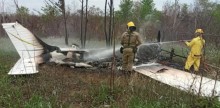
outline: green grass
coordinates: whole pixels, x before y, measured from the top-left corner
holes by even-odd
[[[22,77],[17,78],[12,76],[8,76],[7,74],[14,65],[19,58],[19,56],[11,42],[6,38],[2,38],[1,37],[0,42],[2,46],[0,48],[0,107],[11,108],[22,108],[20,107],[29,108],[52,108],[51,102],[48,102],[43,99],[42,96],[34,94],[30,94],[30,95],[29,99],[25,99],[23,95],[21,87],[24,82],[26,82],[26,78]],[[14,86],[15,82],[20,85],[15,85]]]
[[[112,108],[165,108],[220,108],[220,104],[217,98],[210,98],[198,97],[196,96],[179,90],[163,84],[154,80],[141,76],[137,76],[135,77],[131,78],[136,80],[131,84],[131,79],[128,81],[130,84],[126,85],[122,84],[122,82],[116,82],[114,88],[112,92],[109,91],[111,91],[107,83],[102,83],[102,85],[98,86],[93,86],[89,95],[91,96],[92,103],[91,107],[95,108],[106,105],[111,105]]]
[[[105,84],[101,84],[103,85],[100,85],[100,87],[91,87],[90,95],[91,95],[92,100],[92,104],[93,106],[108,104],[112,103],[114,101],[112,96],[111,95],[109,86]]]
[[[31,96],[31,97],[26,103],[25,101],[24,108],[51,108],[56,107],[51,104],[54,104],[49,101],[45,99],[41,96],[37,95],[35,95]]]
[[[206,45],[205,50],[205,55],[208,62],[215,65],[220,67],[220,49],[217,47],[211,44],[210,45]]]

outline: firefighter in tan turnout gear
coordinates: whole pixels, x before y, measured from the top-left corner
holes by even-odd
[[[195,72],[199,71],[200,64],[200,60],[202,55],[202,50],[205,44],[205,41],[202,36],[203,36],[203,32],[204,33],[202,29],[198,29],[195,31],[195,35],[196,37],[191,40],[193,41],[187,42],[184,43],[189,47],[190,47],[191,50],[187,58],[185,65],[185,70],[189,71],[191,66],[193,65],[194,67],[194,71],[197,71]]]
[[[136,28],[133,22],[128,22],[127,27],[127,31],[122,34],[121,43],[123,49],[120,49],[123,54],[122,58],[123,62],[122,66],[122,70],[127,73],[131,73],[134,60],[135,54],[137,51],[137,47],[141,44],[141,40],[140,36],[138,32],[135,32]]]

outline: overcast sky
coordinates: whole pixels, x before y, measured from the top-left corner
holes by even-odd
[[[19,6],[24,6],[28,8],[29,8],[30,12],[33,12],[33,10],[37,10],[40,11],[42,6],[44,6],[44,1],[46,0],[18,0]],[[81,8],[80,7],[80,3],[79,1],[81,0],[64,0],[66,1],[66,5],[68,5],[72,10],[77,9]],[[89,6],[93,6],[94,5],[99,8],[104,9],[104,6],[105,0],[88,0],[89,2]],[[176,0],[153,0],[156,8],[159,10],[162,10],[162,8],[165,2],[168,1],[173,2]],[[5,1],[5,10],[7,11],[11,11],[15,10],[15,7],[13,3],[13,0],[2,0]],[[191,3],[192,5],[194,0],[179,0],[179,3],[185,3],[190,5]],[[116,10],[119,9],[120,0],[114,0],[114,5]],[[213,1],[220,1],[218,0],[210,0]],[[59,0],[55,0],[53,1],[57,1]],[[2,5],[0,2],[0,6]],[[133,0],[136,1],[138,0]]]

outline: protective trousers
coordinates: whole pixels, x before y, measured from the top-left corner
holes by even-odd
[[[200,58],[202,57],[197,57],[192,54],[188,54],[190,55],[188,56],[185,64],[185,68],[186,70],[190,70],[190,68],[193,64],[194,68],[194,71],[199,71],[200,62]]]
[[[124,49],[123,50],[123,54],[122,61],[123,59],[122,69],[126,71],[132,71],[133,62],[134,58],[134,54],[135,55],[132,48],[126,48]]]

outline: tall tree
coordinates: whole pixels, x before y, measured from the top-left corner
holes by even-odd
[[[2,0],[0,3],[0,13],[1,11],[0,18],[0,23],[5,23],[5,5],[4,7],[5,3],[5,0]],[[2,27],[0,29],[0,37],[4,35],[2,34],[6,33],[2,31],[4,31]]]
[[[42,7],[41,9],[43,13],[42,14],[43,19],[47,22],[52,21],[58,16],[60,15],[60,11],[59,10],[56,6],[49,3],[50,2],[45,1],[45,7]]]
[[[85,30],[84,37],[83,48],[85,48],[86,40],[87,35],[87,31],[88,17],[88,0],[86,0],[86,11],[85,15],[86,13],[85,20]]]
[[[132,16],[132,10],[131,12],[133,5],[133,0],[121,0],[119,7],[120,8],[119,11],[116,12],[116,14],[120,21],[121,20],[122,22],[126,22],[130,20],[131,20]]]
[[[107,28],[107,4],[108,0],[105,0],[105,6],[104,19],[104,30],[106,42],[106,46],[108,46],[108,41]]]
[[[68,45],[68,34],[66,20],[67,20],[66,13],[65,4],[65,0],[60,0],[57,2],[52,1],[54,0],[47,0],[50,1],[46,3],[49,5],[50,5],[55,8],[60,12],[61,12],[63,17],[64,23],[65,38],[65,44]]]
[[[195,16],[195,28],[202,28],[204,29],[209,26],[211,20],[213,16],[212,15],[214,6],[213,5],[210,1],[211,0],[195,0],[194,14]]]
[[[188,14],[188,5],[187,4],[183,4],[183,7],[182,5],[180,15],[183,19],[184,21],[184,19]]]
[[[16,9],[16,13],[19,17],[21,21],[21,22],[23,25],[26,20],[27,22],[27,18],[29,14],[29,9],[23,6],[20,7]]]
[[[41,28],[44,34],[45,33],[49,33],[51,35],[55,35],[59,29],[58,28],[60,23],[58,23],[58,18],[61,14],[60,9],[56,6],[54,2],[47,1],[45,0],[45,6],[41,8],[42,12],[43,13],[39,12],[40,16],[41,14],[42,21],[43,25],[42,23],[42,28]]]
[[[213,12],[213,15],[216,21],[220,23],[220,4],[216,4],[215,8]]]
[[[67,26],[66,19],[67,21],[66,13],[65,4],[65,0],[60,0],[57,2],[52,1],[54,0],[49,0],[47,1],[45,0],[46,6],[45,8],[44,6],[42,10],[45,12],[49,10],[51,12],[49,13],[54,13],[54,14],[58,13],[58,14],[62,13],[63,18],[64,22],[64,26],[65,36],[65,44],[68,45],[68,35]],[[49,20],[51,20],[50,18]]]
[[[131,11],[132,11],[132,21],[136,22],[140,22],[140,9],[141,11],[140,5],[141,5],[140,1],[137,1],[133,3],[133,7]],[[135,24],[138,25],[138,23]]]
[[[81,45],[83,49],[85,47],[83,46],[84,44],[83,31],[83,25],[84,11],[84,0],[81,0],[81,33],[80,31],[81,37]]]
[[[140,20],[144,20],[147,15],[152,13],[153,9],[154,9],[154,5],[153,0],[141,0],[140,4],[141,2],[140,7]]]
[[[67,24],[66,25],[67,21],[66,13],[65,4],[65,0],[59,0],[59,3],[58,1],[57,5],[60,9],[62,13],[64,21],[65,33],[65,44],[68,45],[68,37]]]
[[[19,8],[18,1],[19,0],[14,0],[14,3],[16,7],[16,10]]]
[[[14,3],[16,7],[16,10],[17,20],[21,21],[22,24],[24,24],[24,21],[27,21],[27,18],[29,14],[29,9],[23,6],[19,7],[18,2],[18,0],[14,0]]]
[[[113,23],[112,25],[113,15],[113,0],[110,0],[109,6],[110,10],[110,14],[109,19],[110,17],[109,22],[109,29],[108,42],[108,46],[109,48],[112,44],[112,32],[113,28],[112,27]]]

